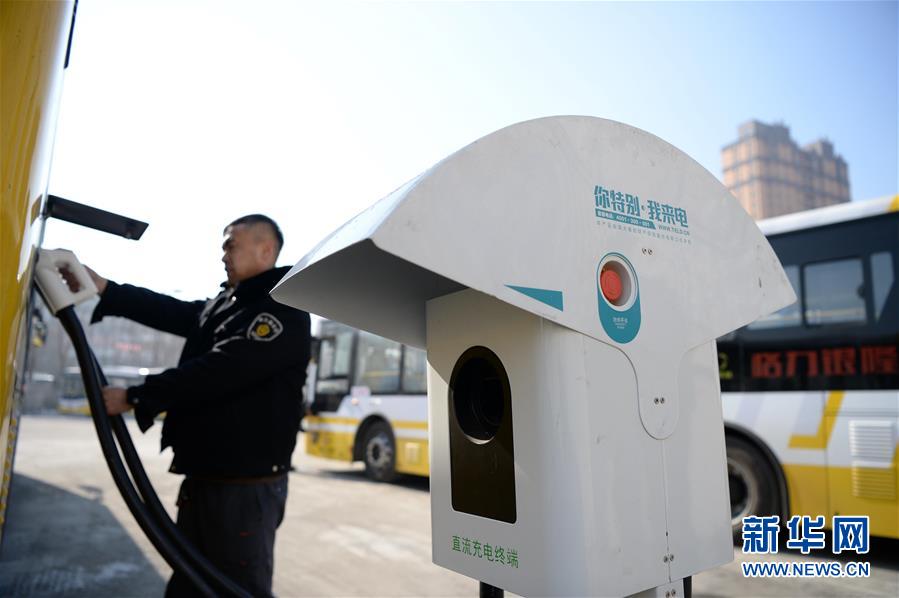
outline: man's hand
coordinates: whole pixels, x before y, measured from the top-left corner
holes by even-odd
[[[62,277],[71,291],[71,292],[76,293],[81,290],[81,285],[71,270],[66,265],[59,270]],[[106,288],[108,281],[99,275],[90,268],[86,266],[83,266],[91,278],[97,288],[98,292],[102,295]]]
[[[102,390],[104,400],[107,414],[111,416],[119,415],[132,409],[131,405],[127,403],[127,392],[126,388],[105,386]]]
[[[102,277],[90,268],[86,266],[84,266],[89,275],[93,281],[98,290],[101,295],[105,292],[107,286],[108,280]]]

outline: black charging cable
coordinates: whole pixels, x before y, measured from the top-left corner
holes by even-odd
[[[81,371],[92,417],[101,447],[114,481],[127,506],[149,540],[173,569],[183,574],[200,593],[208,597],[223,595],[250,598],[250,594],[220,572],[184,537],[174,524],[160,501],[142,465],[122,416],[107,417],[101,390],[106,381],[75,312],[71,305],[59,311],[57,315],[72,342]],[[122,462],[123,455],[131,474],[131,479]],[[220,591],[214,591],[207,580]]]
[[[113,432],[135,485],[145,504],[156,522],[173,542],[183,550],[187,561],[204,575],[220,591],[226,595],[241,598],[251,598],[250,594],[222,573],[198,551],[191,541],[186,538],[174,523],[160,500],[147,475],[124,420],[121,416],[110,417]],[[109,384],[92,350],[90,350],[95,372],[103,387]]]

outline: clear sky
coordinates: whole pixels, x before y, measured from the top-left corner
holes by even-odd
[[[211,296],[225,276],[220,261],[221,227],[242,214],[262,211],[279,221],[287,239],[280,263],[289,266],[338,225],[450,153],[494,130],[526,119],[557,114],[584,114],[613,119],[647,130],[680,148],[721,178],[720,148],[737,138],[737,126],[748,119],[785,122],[800,145],[826,136],[849,164],[851,194],[855,200],[894,194],[898,190],[897,2],[423,3],[275,2],[83,0],[79,5],[70,66],[67,71],[49,192],[150,222],[141,242],[126,241],[56,221],[48,224],[44,246],[73,248],[83,261],[108,277],[188,298]]]

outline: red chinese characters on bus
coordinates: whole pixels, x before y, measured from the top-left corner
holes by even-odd
[[[819,375],[819,361],[817,352],[813,351],[804,350],[800,351],[788,351],[785,353],[786,359],[786,368],[785,375],[788,377],[793,377],[797,375],[797,369],[804,366],[804,370],[807,376],[814,377]]]
[[[856,364],[857,360],[856,355],[856,349],[852,347],[845,348],[825,349],[821,351],[823,364],[823,375],[828,376],[844,376],[855,375],[857,372]]]
[[[751,376],[754,378],[761,378],[774,379],[783,377],[782,352],[757,352],[752,355],[751,362]]]
[[[899,357],[896,346],[869,346],[861,348],[861,352],[862,374],[890,374],[894,375],[899,374]]]
[[[807,377],[834,377],[862,375],[899,375],[899,353],[896,346],[861,346],[860,351],[853,347],[842,347],[813,350],[770,351],[753,353],[751,357],[751,377],[765,379],[791,378],[801,374]]]

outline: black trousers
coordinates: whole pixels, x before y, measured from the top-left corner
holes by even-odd
[[[244,481],[236,483],[206,480],[188,477],[182,483],[178,498],[177,527],[216,568],[255,597],[272,597],[273,557],[275,533],[283,518],[286,504],[288,477],[284,475],[277,479],[250,483]],[[178,598],[199,595],[192,584],[180,573],[174,572],[165,591],[166,598]]]

